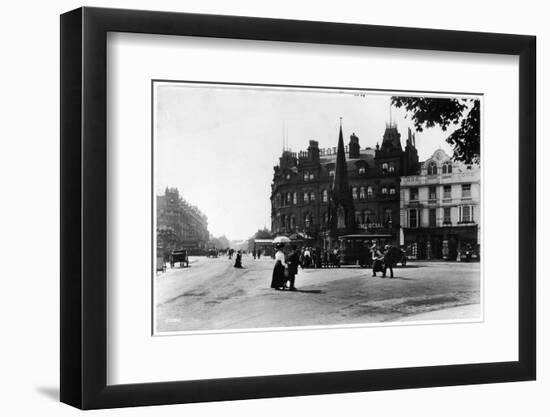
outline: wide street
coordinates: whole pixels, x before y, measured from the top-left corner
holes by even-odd
[[[216,258],[192,257],[190,267],[169,269],[164,273],[158,273],[155,278],[156,332],[177,331],[244,329],[271,327],[330,325],[392,321],[436,320],[460,318],[478,318],[480,309],[480,284],[479,263],[411,262],[406,268],[394,267],[395,279],[372,277],[371,270],[354,267],[344,267],[337,269],[300,269],[296,279],[297,292],[273,290],[269,288],[274,261],[266,256],[257,261],[246,254],[243,258],[243,269],[233,268],[233,261],[225,257]]]

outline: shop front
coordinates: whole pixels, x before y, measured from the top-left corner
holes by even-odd
[[[461,253],[468,251],[473,251],[479,254],[478,231],[478,225],[468,225],[426,228],[403,228],[405,249],[408,259],[419,260],[447,260],[451,261],[460,260]]]

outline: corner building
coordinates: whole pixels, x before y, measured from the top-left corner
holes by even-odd
[[[404,241],[408,256],[413,259],[433,259],[456,260],[459,252],[468,248],[479,250],[480,234],[479,224],[480,218],[480,166],[475,164],[469,165],[454,161],[442,150],[438,148],[431,157],[422,164],[419,175],[403,177],[401,183],[401,213],[404,236]]]
[[[306,151],[294,152],[284,149],[278,163],[274,168],[271,198],[271,212],[272,232],[293,237],[299,236],[308,240],[313,245],[325,248],[332,248],[339,237],[352,234],[363,234],[366,240],[384,238],[384,242],[399,245],[400,217],[400,177],[418,173],[419,166],[414,134],[409,129],[404,149],[401,143],[401,136],[395,124],[387,124],[380,145],[376,144],[375,148],[367,147],[362,149],[358,138],[354,133],[350,136],[348,144],[344,145],[342,125],[340,129],[337,144],[334,148],[320,149],[317,141],[311,140]]]

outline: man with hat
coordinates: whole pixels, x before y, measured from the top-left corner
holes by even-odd
[[[392,249],[391,245],[385,245],[384,249],[383,262],[384,262],[383,273],[382,277],[386,277],[386,274],[388,267],[390,271],[390,278],[394,277],[392,264],[391,249]]]

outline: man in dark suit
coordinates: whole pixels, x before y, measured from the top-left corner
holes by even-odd
[[[297,290],[295,286],[295,277],[298,272],[299,260],[300,257],[297,250],[296,245],[292,245],[292,249],[291,253],[287,257],[286,262],[288,266],[288,270],[289,290],[293,291]]]
[[[388,269],[390,270],[390,277],[392,278],[394,277],[393,268],[392,250],[392,246],[390,245],[386,245],[385,248],[383,256],[384,256],[383,277],[386,277],[387,268]]]

